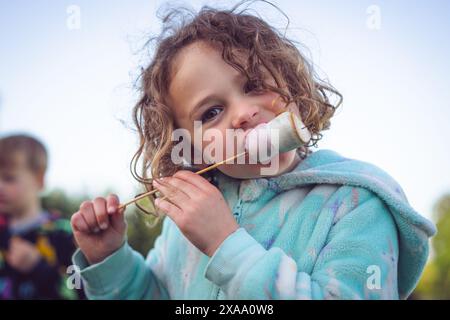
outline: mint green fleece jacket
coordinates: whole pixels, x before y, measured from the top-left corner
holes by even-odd
[[[382,170],[368,163],[345,158],[330,150],[320,150],[311,154],[292,171],[276,177],[242,180],[231,178],[219,172],[215,174],[216,182],[240,227],[223,242],[212,257],[206,256],[190,243],[170,219],[165,219],[162,232],[146,259],[126,244],[99,264],[89,265],[80,250],[73,255],[73,262],[80,268],[86,294],[93,299],[406,299],[416,286],[428,256],[428,240],[435,232],[435,226],[416,212],[409,204],[400,186]]]

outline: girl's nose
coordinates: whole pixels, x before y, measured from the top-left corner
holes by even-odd
[[[246,129],[250,127],[255,123],[256,123],[256,119],[259,112],[258,107],[254,105],[248,106],[241,106],[243,105],[239,106],[235,117],[233,118],[232,123],[233,128],[236,129],[241,128],[245,130]]]

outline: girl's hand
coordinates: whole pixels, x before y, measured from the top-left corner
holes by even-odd
[[[239,227],[220,191],[201,176],[186,170],[179,171],[171,177],[167,177],[154,181],[153,185],[165,195],[170,202],[166,200],[156,199],[155,205],[164,212],[175,222],[182,232],[189,240],[193,244],[202,252],[211,257],[224,240]]]
[[[94,264],[100,262],[110,255],[122,246],[125,238],[126,227],[127,227],[124,217],[124,209],[120,210],[118,208],[120,202],[117,196],[113,195],[109,195],[106,199],[99,197],[92,201],[86,201],[81,204],[79,211],[74,214],[71,219],[71,223],[74,233],[75,238],[79,247],[90,264]]]

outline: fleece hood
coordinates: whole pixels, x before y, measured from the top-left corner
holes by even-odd
[[[411,207],[404,192],[398,183],[384,171],[372,164],[357,160],[346,158],[331,150],[320,150],[311,154],[305,159],[292,171],[276,177],[244,180],[241,184],[239,197],[245,201],[255,201],[265,190],[270,189],[276,192],[280,192],[291,189],[316,184],[330,184],[345,185],[364,188],[376,194],[388,207],[395,221],[398,233],[399,247],[398,281],[400,297],[406,297],[411,293],[418,281],[428,257],[429,237],[433,236],[436,232],[434,224],[422,216]]]

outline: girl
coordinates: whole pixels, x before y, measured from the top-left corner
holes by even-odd
[[[140,181],[149,185],[148,170],[155,178],[152,185],[168,198],[156,200],[157,209],[168,216],[164,221],[162,232],[146,259],[130,248],[125,238],[126,226],[118,198],[112,195],[83,203],[71,221],[79,249],[72,259],[80,268],[87,296],[95,299],[406,299],[416,285],[428,256],[428,239],[435,231],[434,226],[410,207],[399,185],[383,171],[368,163],[347,159],[332,151],[323,150],[312,153],[308,148],[319,140],[340,102],[333,104],[329,95],[341,95],[330,86],[318,80],[310,66],[294,45],[259,18],[233,9],[227,12],[204,7],[197,15],[177,26],[171,24],[177,17],[173,12],[164,19],[165,26],[151,64],[143,72],[142,96],[135,108],[133,115],[142,141],[134,161],[143,156],[144,168]],[[312,144],[279,155],[276,171],[269,176],[261,177],[262,164],[229,164],[218,167],[212,175],[212,183],[175,163],[171,157],[174,144],[171,138],[174,129],[186,129],[192,136],[196,133],[195,120],[206,131],[213,129],[225,135],[226,130],[240,130],[246,134],[253,128],[272,119],[287,109],[302,119],[312,135]],[[198,147],[204,152],[209,143],[203,142]],[[200,163],[195,169],[205,167],[207,163]]]

